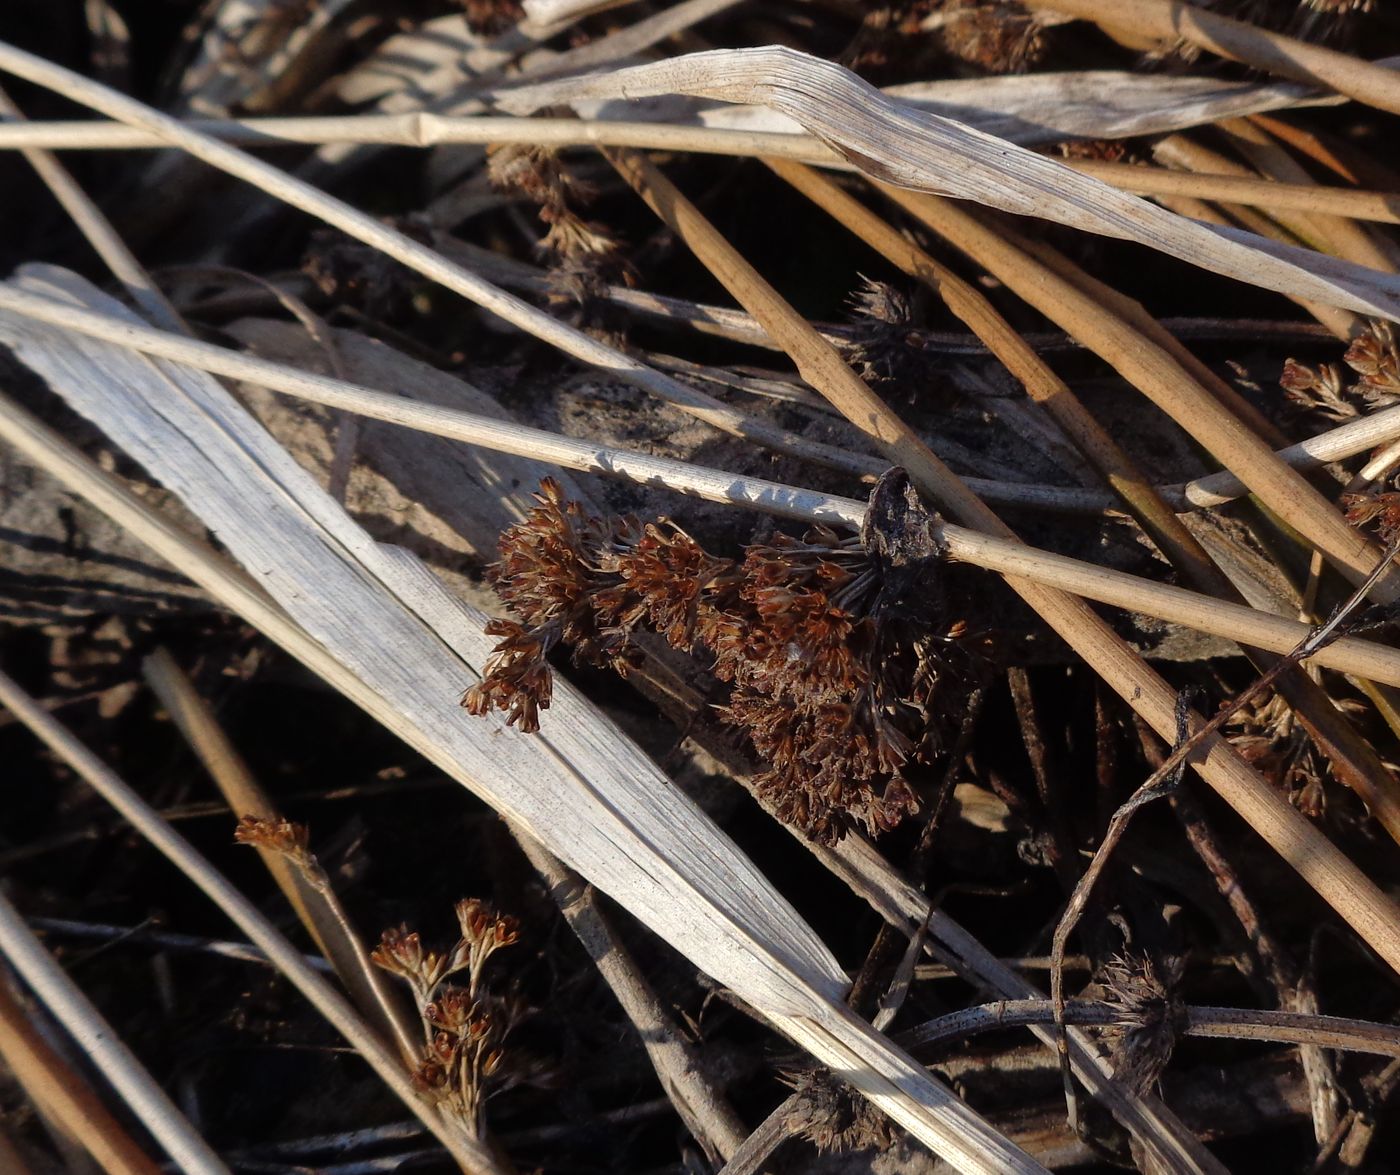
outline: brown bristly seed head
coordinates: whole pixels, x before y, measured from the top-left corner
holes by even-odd
[[[1360,409],[1347,398],[1339,367],[1329,364],[1314,369],[1289,358],[1285,363],[1279,382],[1288,399],[1302,411],[1317,413],[1330,420],[1340,422],[1353,419],[1360,415]]]
[[[1186,1008],[1178,993],[1184,963],[1179,957],[1170,957],[1159,963],[1147,954],[1126,953],[1115,957],[1105,966],[1106,1002],[1118,1010],[1122,1030],[1114,1051],[1115,1079],[1125,1082],[1135,1093],[1142,1094],[1154,1084],[1170,1060],[1177,1039],[1186,1026]]]
[[[1382,544],[1388,546],[1400,537],[1400,493],[1393,490],[1373,490],[1369,492],[1343,494],[1341,500],[1346,512],[1347,521],[1358,528],[1371,527]]]
[[[245,844],[279,854],[293,866],[307,882],[318,889],[324,889],[329,885],[329,881],[317,858],[309,849],[309,830],[306,826],[283,818],[265,819],[245,814],[236,827],[234,837],[236,843]]]
[[[1372,411],[1392,406],[1400,401],[1400,352],[1390,322],[1373,322],[1352,341],[1344,357],[1347,364],[1360,377],[1354,389]]]
[[[840,1153],[871,1149],[883,1152],[893,1146],[897,1136],[895,1127],[879,1109],[830,1074],[807,1068],[780,1074],[781,1079],[799,1095],[799,1101],[785,1123],[789,1132],[797,1134],[813,1144],[821,1152]]]
[[[853,337],[842,346],[844,357],[866,381],[873,384],[917,380],[924,385],[932,374],[930,359],[914,332],[915,322],[911,301],[904,293],[888,283],[862,277],[862,285],[849,297],[850,319],[854,329]]]
[[[425,1032],[424,1052],[413,1076],[418,1089],[479,1137],[483,1127],[482,1112],[489,1087],[498,1087],[510,1076],[500,1044],[524,1012],[520,1002],[491,995],[481,981],[483,963],[496,951],[519,941],[519,923],[477,899],[462,899],[454,907],[462,936],[446,954],[424,949],[419,935],[405,927],[387,929],[371,956],[372,962],[407,982],[413,992]],[[468,987],[445,982],[457,973],[464,973]]]

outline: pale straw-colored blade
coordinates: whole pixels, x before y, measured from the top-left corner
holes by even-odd
[[[470,719],[457,704],[462,688],[474,681],[494,642],[481,631],[484,617],[451,597],[432,574],[407,553],[376,544],[213,378],[201,372],[29,322],[8,322],[7,339],[20,357],[72,406],[184,502],[299,627],[312,636],[354,683],[347,692],[429,759],[519,825],[820,1060],[831,1066],[945,1159],[966,1172],[1036,1171],[1041,1169],[843,1004],[847,977],[816,935],[729,839],[620,730],[567,682],[559,681],[543,732],[525,736],[494,716]],[[109,313],[125,313],[118,304],[69,274],[35,267],[20,282],[44,296],[86,303]]]

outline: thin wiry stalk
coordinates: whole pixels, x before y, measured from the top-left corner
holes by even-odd
[[[1400,1031],[1392,1025],[1345,1018],[1280,1011],[1198,1006],[1186,1006],[1182,1034],[1201,1038],[1254,1040],[1313,1046],[1400,1058]],[[971,1007],[943,1016],[896,1036],[901,1043],[912,1049],[930,1048],[984,1032],[1024,1026],[1053,1024],[1056,1018],[1053,1000],[1005,1000]],[[1066,1002],[1063,1023],[1075,1026],[1125,1027],[1122,1009],[1098,1001],[1074,1000]]]
[[[1301,534],[1314,544],[1353,584],[1367,579],[1378,564],[1380,550],[1346,523],[1338,509],[1299,474],[1279,461],[1271,449],[1201,385],[1169,354],[1020,249],[948,200],[886,187],[885,192],[929,227],[943,234],[1047,316],[1091,344],[1100,355],[1164,411]],[[1372,597],[1381,603],[1400,598],[1400,573],[1387,568],[1376,582]]]
[[[989,350],[1024,387],[1028,395],[1054,418],[1084,457],[1096,468],[1172,564],[1184,570],[1203,591],[1215,577],[1209,556],[1143,475],[1137,465],[1098,421],[1087,410],[1077,396],[1028,345],[981,292],[899,234],[894,228],[834,184],[804,166],[782,161],[768,161],[769,168],[853,231],[894,264],[932,289],[987,345]]]
[[[642,363],[555,318],[372,217],[269,164],[187,129],[177,120],[54,63],[0,42],[0,68],[40,84],[119,120],[153,131],[184,151],[349,234],[580,361],[599,368],[727,432],[784,452],[797,451],[810,458],[819,453],[832,468],[858,473],[868,472],[868,461],[835,446],[821,445],[740,411]]]
[[[180,316],[101,211],[51,152],[35,147],[21,148],[22,155],[67,213],[94,250],[121,284],[145,317],[164,329],[185,333],[187,329]],[[0,127],[30,125],[5,91],[0,88]]]
[[[259,855],[323,955],[335,965],[339,978],[359,1008],[398,1049],[405,1066],[414,1067],[420,1059],[419,1032],[370,960],[333,887],[323,878],[314,882],[278,851],[257,844]],[[148,684],[238,817],[251,816],[275,824],[283,817],[254,778],[199,692],[163,646],[143,662],[142,670]]]
[[[746,1132],[733,1107],[699,1062],[698,1055],[638,968],[635,960],[605,914],[593,889],[523,830],[513,826],[511,832],[542,878],[555,902],[637,1030],[663,1088],[689,1130],[711,1155],[727,1158],[741,1148]]]

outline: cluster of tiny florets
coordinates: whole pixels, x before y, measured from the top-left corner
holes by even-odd
[[[502,535],[500,561],[489,574],[495,590],[519,620],[493,621],[487,632],[504,638],[462,704],[475,715],[498,709],[523,730],[535,730],[553,695],[548,653],[558,644],[568,645],[577,661],[626,669],[634,631],[656,632],[677,650],[695,654],[730,691],[719,713],[747,735],[762,765],[755,787],[780,818],[826,843],[856,826],[875,832],[893,827],[919,806],[912,776],[936,759],[959,717],[979,660],[963,624],[942,619],[937,577],[922,577],[919,604],[911,604],[864,542],[817,526],[801,539],[783,535],[749,546],[741,561],[715,557],[669,521],[589,517],[547,478],[526,521]]]
[[[487,171],[492,184],[499,191],[523,197],[537,206],[539,219],[549,228],[539,243],[540,250],[555,262],[576,261],[609,257],[617,251],[618,243],[604,227],[584,219],[577,210],[591,202],[595,195],[594,189],[566,165],[556,149],[524,144],[510,144],[493,148],[488,156]]]
[[[1332,422],[1344,422],[1373,411],[1400,404],[1400,351],[1389,323],[1374,322],[1353,340],[1343,358],[1355,378],[1348,382],[1341,368],[1335,364],[1323,364],[1315,368],[1287,359],[1279,383],[1288,397],[1301,410],[1318,415]]]
[[[1285,393],[1299,407],[1334,422],[1343,422],[1400,404],[1400,347],[1389,323],[1373,322],[1350,343],[1343,360],[1355,377],[1348,382],[1338,364],[1328,364],[1313,368],[1288,359],[1280,381]],[[1381,483],[1366,491],[1343,494],[1341,499],[1349,522],[1358,527],[1372,529],[1383,544],[1389,545],[1400,539],[1400,492]]]
[[[484,1127],[482,1116],[487,1093],[503,1079],[505,1058],[501,1044],[518,1016],[518,1009],[487,992],[482,978],[486,961],[497,951],[518,941],[519,929],[516,919],[496,913],[477,899],[464,899],[456,907],[461,936],[451,949],[441,953],[425,948],[419,934],[404,927],[386,930],[370,958],[376,965],[400,979],[411,989],[424,1031],[423,1055],[414,1074],[415,1085],[453,1118],[465,1125],[474,1136],[481,1137]],[[458,976],[460,983],[446,982]]]

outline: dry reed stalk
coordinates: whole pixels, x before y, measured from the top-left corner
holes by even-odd
[[[789,828],[802,844],[888,923],[908,935],[925,932],[924,953],[944,963],[975,988],[1010,999],[1045,999],[1044,993],[991,952],[968,931],[935,906],[929,897],[895,869],[866,838],[852,834],[833,848],[816,845]],[[1071,1067],[1087,1090],[1138,1138],[1152,1138],[1170,1170],[1225,1175],[1225,1169],[1167,1107],[1150,1093],[1135,1094],[1113,1078],[1112,1064],[1080,1029],[1069,1027],[1065,1033]],[[1031,1033],[1051,1050],[1057,1049],[1057,1035],[1047,1026],[1032,1026]]]
[[[1292,212],[1278,207],[1257,209],[1242,207],[1238,202],[1216,201],[1249,230],[1285,243],[1301,243],[1319,252],[1330,252],[1331,241],[1328,234],[1314,216],[1303,212]],[[1263,183],[1257,171],[1236,159],[1208,147],[1187,134],[1179,133],[1164,137],[1152,146],[1153,159],[1165,166],[1179,169],[1184,174],[1222,174]],[[1260,216],[1273,226],[1260,230]]]
[[[1126,354],[1138,358],[1151,344],[1084,292],[1048,269],[1037,275],[1035,262],[1012,242],[993,233],[950,205],[938,226],[953,243],[1005,280],[1010,288],[1025,296],[1028,288],[1035,290],[1030,300],[1051,317],[1062,315],[1057,321],[1116,367],[1115,356]],[[1317,683],[1300,671],[1292,670],[1281,676],[1276,686],[1298,715],[1317,745],[1327,756],[1339,778],[1368,804],[1380,822],[1395,839],[1400,840],[1400,790],[1373,747],[1359,734]],[[1182,563],[1181,568],[1197,588],[1232,601],[1241,598],[1234,583],[1209,558]],[[1167,382],[1172,378],[1138,365],[1138,374],[1156,380],[1155,389],[1142,387],[1160,407],[1170,410],[1173,396]],[[1261,670],[1272,665],[1272,656],[1246,647],[1246,652]],[[1189,377],[1183,372],[1175,386],[1176,397],[1190,397]],[[1194,398],[1227,412],[1205,389],[1197,387]],[[1073,289],[1074,298],[1066,297],[1065,288]],[[1170,557],[1175,548],[1164,548]]]
[[[1003,224],[1000,231],[1007,240],[1045,265],[1168,354],[1223,406],[1271,445],[1281,449],[1290,445],[1287,435],[1228,382],[1216,373],[1169,331],[1137,300],[1092,276],[1050,245],[1026,237]],[[1233,476],[1227,470],[1209,477],[1224,478]],[[1239,497],[1246,492],[1241,484]]]
[[[1310,175],[1282,145],[1264,130],[1246,119],[1223,119],[1216,127],[1267,181],[1293,184],[1303,188],[1314,182]],[[1310,223],[1323,234],[1333,254],[1376,269],[1394,273],[1396,268],[1389,256],[1366,230],[1345,215],[1333,211],[1313,209],[1305,213]]]
[[[1260,1010],[1188,1005],[1183,1011],[1182,1035],[1200,1038],[1254,1040],[1350,1051],[1389,1057],[1400,1057],[1400,1033],[1392,1025],[1348,1018],[1275,1010]],[[912,1049],[954,1042],[980,1032],[1055,1022],[1055,1012],[1052,1000],[1005,1000],[964,1008],[899,1034],[900,1041]],[[1076,999],[1065,1004],[1064,1024],[1080,1026],[1124,1024],[1122,1009],[1106,1003]]]
[[[44,1039],[5,982],[0,982],[0,1058],[40,1112],[65,1134],[77,1141],[102,1171],[114,1175],[159,1175],[160,1167],[146,1155],[100,1101],[90,1084]],[[0,1169],[6,1169],[0,1154]]]
[[[1124,191],[1153,196],[1178,196],[1311,214],[1338,216],[1381,223],[1400,224],[1400,193],[1365,191],[1259,178],[1255,176],[1196,171],[1182,172],[1160,167],[1095,160],[1070,159],[1067,165],[1082,173],[1093,176]]]
[[[1347,524],[1337,509],[1202,386],[1164,350],[1104,309],[1054,272],[948,200],[886,187],[885,192],[922,222],[951,241],[1046,316],[1090,346],[1192,436],[1266,504],[1317,547],[1353,584],[1365,581],[1380,559],[1380,550]],[[1400,599],[1400,570],[1388,569],[1378,581],[1372,597],[1381,603]]]
[[[765,446],[819,460],[833,468],[859,474],[871,472],[869,459],[834,446],[816,443],[740,411],[650,367],[568,325],[368,215],[294,177],[237,150],[190,131],[175,120],[69,70],[0,42],[0,68],[26,77],[115,118],[163,136],[167,142],[347,233],[580,361],[607,372],[732,435],[740,436]]]
[[[1022,385],[1032,399],[1043,406],[1102,476],[1173,564],[1187,571],[1198,586],[1217,579],[1210,558],[1129,457],[1072,392],[977,289],[922,250],[841,188],[805,166],[785,161],[764,160],[774,172],[838,220],[905,273],[928,285]]]
[[[586,16],[634,3],[636,0],[524,0],[523,6],[526,16],[532,23],[547,27],[577,21]]]
[[[349,1004],[324,978],[307,966],[300,953],[242,893],[226,879],[129,786],[1,671],[0,702],[188,877],[254,942],[364,1059],[464,1169],[477,1175],[510,1175],[489,1152],[448,1124],[417,1092],[404,1069]],[[48,469],[74,486],[83,485],[83,495],[124,517],[138,537],[154,537],[158,549],[200,552],[212,568],[224,563],[154,515],[141,502],[57,436],[7,401],[0,403],[0,416],[26,436],[34,454],[46,454]],[[265,611],[272,607],[286,628],[289,623],[247,578],[224,567],[222,571]],[[94,1011],[90,1024],[120,1048],[119,1042]],[[0,925],[5,925],[12,910],[0,896]],[[171,1144],[188,1145],[190,1140],[172,1137]],[[216,1158],[209,1171],[225,1171]],[[42,968],[43,959],[34,958],[35,968]]]
[[[43,946],[8,899],[0,893],[0,953],[69,1034],[173,1162],[185,1175],[228,1175],[228,1168],[178,1109],[93,1004]],[[52,719],[6,675],[0,671],[0,701],[28,725],[35,712],[52,723]]]
[[[112,517],[463,784],[522,821],[606,885],[618,900],[825,1065],[830,1066],[920,1140],[968,1172],[1034,1171],[1039,1168],[841,1002],[848,980],[824,945],[742,854],[627,741],[563,681],[554,686],[555,730],[535,736],[510,732],[503,722],[465,723],[455,698],[462,674],[477,674],[493,643],[480,629],[484,618],[457,603],[419,561],[372,541],[214,381],[196,372],[127,359],[114,347],[90,349],[78,376],[61,338],[51,335],[21,342],[21,351],[43,361],[56,381],[191,504],[260,574],[287,611],[249,587],[249,578],[175,535],[48,429],[9,405],[16,447],[96,502]],[[113,302],[79,281],[81,292],[112,312]],[[305,620],[320,636],[314,640],[289,614]]]
[[[373,1022],[385,1039],[395,1044],[405,1065],[412,1070],[421,1060],[420,1032],[370,961],[358,934],[330,884],[315,884],[282,853],[257,843],[255,849],[322,955],[333,964],[337,975],[361,1013]],[[221,792],[237,820],[249,815],[273,825],[284,820],[281,813],[259,785],[201,695],[164,647],[146,658],[141,668],[146,681]]]
[[[1016,537],[843,362],[838,354],[783,300],[655,167],[634,154],[607,152],[615,167],[717,278],[786,348],[806,379],[905,469],[919,486],[963,524],[1009,540]],[[1209,735],[1191,766],[1393,967],[1400,969],[1400,909],[1299,813],[1219,735]],[[1012,575],[1006,582],[1165,739],[1175,740],[1178,723],[1176,693],[1080,599]]]
[[[1312,85],[1321,85],[1358,101],[1392,113],[1400,113],[1400,76],[1388,69],[1351,56],[1261,28],[1176,0],[1026,0],[1027,6],[1113,26],[1131,28],[1135,33],[1170,42],[1181,40],[1232,60]]]
[[[1260,236],[1295,244],[1298,239],[1270,217],[1254,209],[1226,203],[1216,205],[1185,197],[1159,196],[1157,201],[1170,210],[1203,222],[1222,226],[1237,225]],[[1352,312],[1332,307],[1304,298],[1290,296],[1290,300],[1310,314],[1336,338],[1345,342],[1355,337],[1361,330],[1361,319]]]
[[[1317,135],[1279,119],[1260,115],[1251,115],[1251,120],[1278,140],[1305,157],[1314,161],[1352,185],[1366,186],[1371,181],[1363,176],[1355,156],[1342,145],[1330,142]],[[1365,170],[1368,177],[1383,173],[1388,187],[1400,180],[1400,175],[1369,159]]]
[[[269,146],[281,143],[391,145],[425,148],[446,145],[522,144],[558,147],[606,146],[744,157],[780,158],[847,172],[854,167],[818,139],[806,134],[652,122],[491,115],[458,117],[417,112],[391,115],[317,116],[181,120],[186,128],[230,144],[248,147]],[[1322,213],[1381,223],[1400,224],[1400,194],[1268,180],[1248,175],[1205,173],[1183,174],[1162,168],[1094,160],[1066,159],[1064,165],[1126,192],[1142,195],[1179,195],[1311,213]],[[28,122],[0,126],[0,150],[155,150],[166,143],[158,134],[115,122],[89,120]]]
[[[49,190],[147,319],[165,329],[182,332],[187,329],[179,315],[104,215],[67,170],[49,151],[37,148],[23,148],[20,153]],[[5,91],[0,88],[0,127],[30,125]]]
[[[979,292],[923,252],[840,188],[800,164],[773,161],[770,168],[833,215],[901,269],[929,285],[1026,387],[1028,394],[1045,405],[1085,455],[1099,469],[1166,556],[1198,590],[1231,602],[1244,602],[1239,592],[1124,453],[1071,392],[1030,350]],[[1364,800],[1379,823],[1400,841],[1400,796],[1386,767],[1369,743],[1363,740],[1317,683],[1296,669],[1280,678],[1279,688],[1333,764],[1336,774]],[[1268,652],[1246,649],[1247,654],[1262,671],[1273,662]]]
[[[960,198],[1018,215],[1038,217],[1090,232],[1144,244],[1201,268],[1273,290],[1298,294],[1383,318],[1399,318],[1396,276],[1307,251],[1276,245],[1235,230],[1222,231],[1190,221],[995,136],[917,108],[881,92],[837,64],[783,48],[769,47],[705,52],[605,73],[528,85],[496,92],[496,102],[512,113],[530,113],[544,106],[590,99],[629,98],[677,94],[761,104],[787,115],[843,153],[862,173],[885,184]]]

